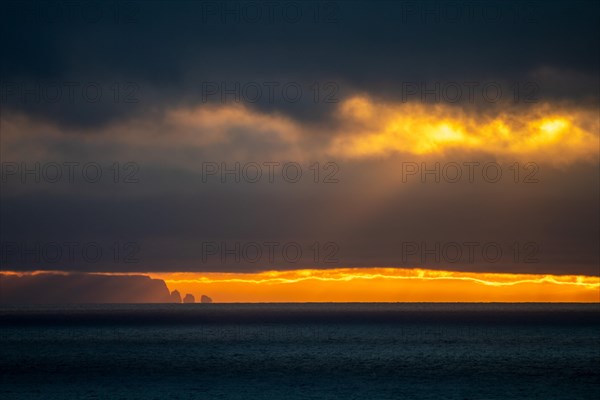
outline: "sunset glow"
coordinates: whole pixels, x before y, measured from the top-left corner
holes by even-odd
[[[369,98],[355,97],[345,101],[340,107],[339,116],[344,122],[346,135],[341,135],[334,140],[332,148],[343,155],[354,157],[362,157],[403,153],[420,155],[437,154],[451,150],[492,152],[500,156],[551,156],[555,162],[568,162],[582,158],[588,159],[597,155],[598,143],[598,120],[595,112],[573,109],[545,104],[523,110],[505,109],[499,106],[497,110],[484,115],[471,115],[464,112],[457,106],[375,102]]]
[[[465,302],[600,302],[600,277],[541,275],[475,273],[410,269],[378,268],[353,269],[274,271],[247,274],[237,273],[151,273],[150,277],[164,279],[169,289],[196,295],[207,294],[218,302]]]

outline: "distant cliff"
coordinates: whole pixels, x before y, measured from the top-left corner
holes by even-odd
[[[164,281],[159,279],[155,279],[142,275],[112,275],[90,274],[63,274],[44,273],[33,275],[8,275],[0,274],[0,304],[67,304],[90,303],[167,303],[171,302],[171,295]]]

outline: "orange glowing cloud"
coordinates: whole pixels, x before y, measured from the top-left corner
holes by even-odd
[[[183,293],[207,294],[220,302],[600,302],[600,278],[587,276],[571,276],[479,273],[387,268],[342,268],[344,269],[315,270],[273,271],[253,273],[150,273],[150,277],[164,279],[170,290],[178,290]]]
[[[401,103],[376,101],[367,96],[355,96],[342,101],[333,113],[331,122],[320,127],[321,131],[316,135],[315,126],[283,114],[263,112],[241,104],[204,105],[196,107],[179,107],[168,110],[163,114],[136,118],[103,128],[103,135],[80,135],[40,121],[30,120],[22,115],[2,115],[3,141],[7,153],[21,160],[61,159],[59,154],[49,154],[47,147],[38,144],[47,141],[68,140],[70,144],[95,148],[112,149],[119,153],[112,155],[166,163],[184,164],[195,168],[196,157],[183,158],[181,152],[207,150],[217,158],[226,155],[241,160],[262,158],[304,160],[327,157],[352,159],[403,154],[418,156],[438,156],[448,152],[466,154],[477,152],[487,153],[499,158],[544,160],[554,164],[568,164],[581,160],[594,162],[598,155],[600,125],[595,111],[573,106],[546,103],[519,107],[500,106],[484,112],[447,104]],[[258,146],[250,149],[240,139],[246,137]]]
[[[355,158],[386,155],[397,153],[420,155],[440,154],[452,150],[487,152],[498,156],[527,157],[544,156],[557,163],[571,162],[578,159],[592,159],[598,155],[598,113],[546,104],[521,109],[513,108],[501,109],[496,115],[468,113],[456,106],[415,103],[390,103],[376,102],[367,97],[356,96],[345,101],[340,106],[338,117],[343,123],[345,134],[336,136],[331,145],[331,151],[336,154]]]

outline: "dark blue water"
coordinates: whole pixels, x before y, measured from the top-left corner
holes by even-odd
[[[264,304],[260,305],[193,304],[189,305],[111,305],[34,308],[14,307],[0,309],[0,399],[382,399],[595,399],[600,393],[600,305],[566,304]]]

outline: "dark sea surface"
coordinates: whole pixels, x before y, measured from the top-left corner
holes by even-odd
[[[103,305],[0,308],[0,399],[384,399],[600,399],[600,304],[349,304],[182,304],[160,305]]]

